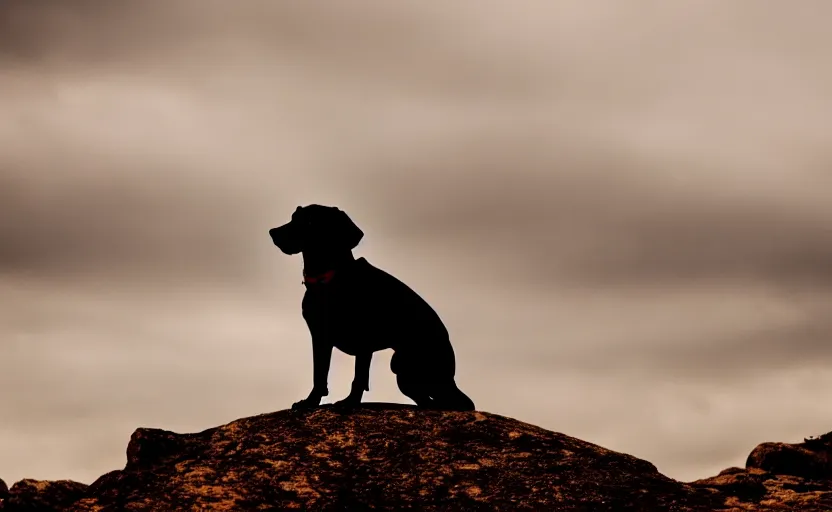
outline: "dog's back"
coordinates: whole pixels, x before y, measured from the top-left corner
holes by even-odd
[[[407,285],[387,272],[371,264],[364,258],[358,258],[349,270],[339,274],[328,284],[312,287],[307,290],[303,303],[304,313],[312,322],[326,323],[333,338],[337,339],[336,346],[350,355],[361,348],[356,343],[369,344],[372,350],[392,349],[410,351],[416,347],[427,350],[450,343],[448,332],[437,313],[426,301]]]
[[[364,291],[376,297],[379,315],[394,319],[399,330],[418,334],[424,343],[448,339],[448,331],[436,311],[415,291],[396,277],[360,258],[357,262],[359,266],[359,272],[366,277],[367,286]]]

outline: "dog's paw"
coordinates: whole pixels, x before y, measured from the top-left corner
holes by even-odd
[[[350,395],[343,399],[334,403],[332,407],[339,409],[347,409],[356,407],[361,404],[361,397],[354,396]]]
[[[320,400],[315,401],[306,399],[300,401],[296,402],[291,406],[291,410],[309,410],[314,409],[320,407]]]

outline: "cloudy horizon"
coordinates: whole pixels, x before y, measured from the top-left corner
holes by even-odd
[[[309,336],[300,313],[301,259],[284,256],[270,243],[267,230],[288,220],[295,206],[316,203],[342,207],[367,235],[354,253],[399,277],[427,299],[447,324],[457,356],[457,382],[482,411],[508,416],[648,460],[667,476],[688,481],[743,464],[750,450],[761,441],[795,441],[832,430],[832,298],[832,36],[826,27],[832,4],[806,0],[800,9],[778,2],[698,3],[534,1],[439,4],[362,1],[322,8],[257,0],[233,7],[219,0],[4,1],[0,12],[0,479],[72,479],[87,483],[124,464],[128,437],[139,426],[193,433],[246,416],[287,408],[308,393],[312,381]],[[374,356],[368,401],[403,402],[385,352]],[[352,375],[350,357],[334,355],[328,402],[346,395]]]

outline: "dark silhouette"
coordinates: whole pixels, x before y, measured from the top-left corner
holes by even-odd
[[[292,405],[293,409],[319,407],[321,398],[328,395],[328,377],[333,347],[355,357],[355,375],[349,396],[334,405],[353,406],[361,403],[364,391],[369,389],[369,373],[372,355],[376,351],[392,348],[391,370],[396,374],[399,389],[420,407],[450,410],[475,410],[474,402],[458,388],[455,382],[455,358],[447,330],[436,312],[415,292],[396,278],[369,263],[365,258],[355,259],[352,252],[364,235],[345,213],[336,207],[311,205],[297,208],[290,222],[269,231],[274,244],[288,255],[303,253],[305,291],[302,305],[303,315],[311,333],[313,349],[313,389],[307,398]]]

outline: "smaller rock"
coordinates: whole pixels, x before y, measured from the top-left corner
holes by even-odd
[[[762,499],[767,493],[767,489],[763,482],[766,477],[761,474],[754,474],[741,468],[729,468],[724,470],[717,476],[691,482],[691,486],[699,488],[709,488],[716,489],[729,496],[734,496],[745,502],[756,502]]]
[[[10,489],[8,498],[4,502],[4,510],[22,511],[56,512],[65,510],[86,495],[88,485],[81,483],[67,480],[49,481],[42,481],[31,479],[24,479],[14,484]]]
[[[756,468],[777,475],[788,475],[811,479],[832,479],[832,447],[825,443],[817,440],[796,444],[771,442],[758,445],[751,453],[746,462],[746,468]]]
[[[168,462],[172,462],[177,459],[181,459],[187,456],[192,440],[199,437],[199,434],[178,434],[160,429],[146,428],[139,428],[132,435],[127,448],[127,461],[126,470],[137,470]]]
[[[736,467],[730,467],[721,471],[717,476],[731,475],[734,474],[742,473],[746,473],[748,471],[744,468]]]

